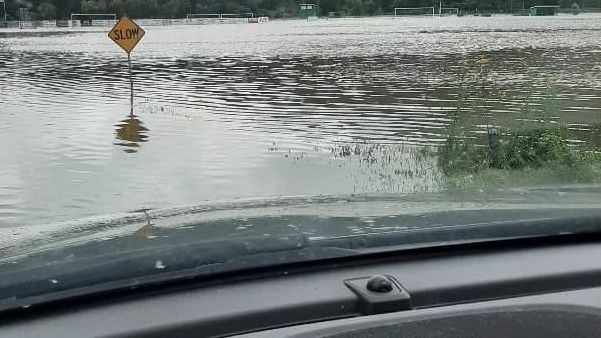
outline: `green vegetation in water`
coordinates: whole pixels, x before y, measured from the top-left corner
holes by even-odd
[[[512,185],[542,185],[552,183],[594,183],[601,182],[601,155],[596,151],[580,146],[576,148],[570,147],[567,136],[569,131],[564,126],[555,126],[547,128],[541,128],[522,132],[508,131],[492,137],[498,137],[496,145],[492,146],[475,144],[468,140],[449,137],[439,151],[438,163],[446,177],[449,188],[473,188],[496,187]]]
[[[541,104],[533,104],[530,94],[524,100],[524,104],[514,125],[504,125],[497,121],[491,113],[486,102],[476,109],[486,120],[486,133],[478,133],[474,125],[470,124],[462,106],[464,100],[465,88],[460,87],[458,98],[457,112],[449,126],[446,140],[438,150],[438,166],[445,175],[447,188],[457,190],[495,188],[509,186],[539,185],[573,183],[601,183],[601,125],[592,125],[589,137],[575,144],[569,141],[572,137],[571,132],[567,126],[554,121],[552,117],[560,110],[557,100],[557,95],[553,82],[547,79],[546,91]],[[477,61],[480,65],[481,97],[487,99],[494,90],[492,85],[482,83],[487,80],[486,68],[491,60],[481,59]]]

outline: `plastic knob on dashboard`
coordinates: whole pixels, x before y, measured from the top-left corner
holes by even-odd
[[[380,275],[376,275],[371,277],[370,277],[368,281],[366,286],[367,290],[378,293],[385,293],[389,292],[393,290],[393,285],[391,280],[385,276]]]

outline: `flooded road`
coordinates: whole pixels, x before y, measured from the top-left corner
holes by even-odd
[[[486,123],[478,108],[484,102],[499,119],[514,120],[528,99],[536,105],[549,95],[550,82],[559,104],[555,117],[577,132],[599,122],[601,53],[598,36],[601,32],[601,16],[593,15],[545,17],[382,18],[305,21],[275,21],[265,24],[146,27],[146,36],[133,54],[136,95],[134,117],[130,117],[127,58],[107,37],[107,29],[0,30],[0,227],[38,224],[145,208],[160,208],[242,198],[324,194],[437,192],[440,178],[435,160],[420,155],[421,146],[440,144],[457,105],[457,96],[464,91],[464,108],[477,126]],[[486,81],[482,81],[482,69],[476,65],[486,58]]]

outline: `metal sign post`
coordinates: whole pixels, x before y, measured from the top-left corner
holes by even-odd
[[[127,53],[128,59],[128,63],[130,82],[130,94],[131,94],[130,98],[130,102],[132,109],[132,113],[133,111],[134,92],[133,85],[133,76],[131,58],[131,53]]]
[[[109,38],[115,42],[119,46],[127,53],[130,82],[130,95],[131,113],[133,116],[133,104],[134,98],[132,65],[131,58],[131,53],[138,43],[143,37],[145,35],[145,31],[132,20],[124,15],[115,25],[108,34]]]

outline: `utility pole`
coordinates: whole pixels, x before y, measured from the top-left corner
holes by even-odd
[[[6,3],[6,0],[0,0],[3,4],[4,16],[4,21],[6,25],[7,19]]]

